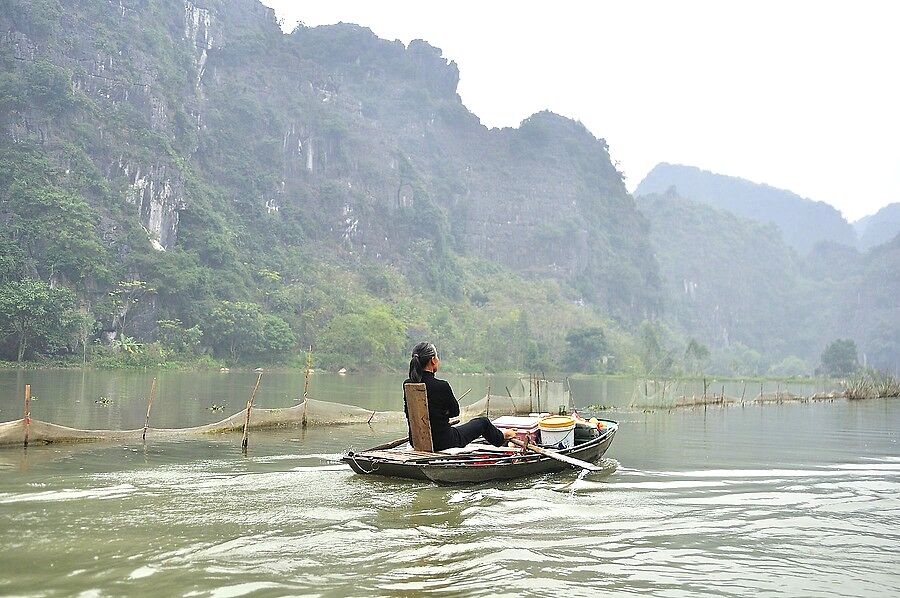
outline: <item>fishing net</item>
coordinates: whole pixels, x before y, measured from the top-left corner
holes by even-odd
[[[561,405],[571,410],[574,406],[568,383],[535,378],[520,378],[513,389],[508,389],[518,399],[523,399],[529,403],[529,411],[557,412]]]
[[[406,419],[403,411],[374,411],[350,405],[308,399],[296,406],[285,408],[252,408],[249,429],[254,430],[291,427],[366,424],[396,424],[405,423]],[[132,440],[142,438],[143,428],[128,430],[87,430],[68,427],[32,419],[27,427],[28,443],[69,443]],[[460,409],[463,421],[487,414],[492,417],[528,413],[530,409],[527,399],[492,395]],[[147,438],[162,438],[242,431],[246,417],[246,410],[242,410],[218,422],[194,427],[169,429],[147,428]],[[26,424],[24,419],[0,423],[0,447],[22,446],[25,441]]]

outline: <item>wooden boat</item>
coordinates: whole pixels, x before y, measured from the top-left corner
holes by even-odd
[[[543,455],[516,448],[497,448],[485,443],[473,443],[464,449],[435,452],[407,449],[385,449],[377,447],[356,453],[350,451],[340,459],[359,474],[425,480],[441,484],[472,483],[509,479],[569,469],[573,466]],[[601,457],[609,447],[618,429],[618,423],[610,420],[601,420],[605,425],[599,436],[556,452],[584,461],[591,462]]]

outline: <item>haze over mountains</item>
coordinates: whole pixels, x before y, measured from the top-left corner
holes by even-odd
[[[892,203],[880,209],[877,213],[864,217],[853,223],[857,235],[860,248],[864,250],[889,242],[900,230],[900,203]]]
[[[438,339],[449,356],[474,368],[565,369],[566,334],[572,330],[601,329],[616,370],[651,371],[665,361],[676,371],[690,339],[709,345],[713,354],[704,367],[725,373],[765,373],[790,358],[811,373],[824,345],[841,334],[855,338],[871,363],[894,369],[900,361],[896,241],[858,253],[854,229],[832,208],[786,192],[681,166],[660,165],[638,186],[637,200],[628,194],[604,142],[578,122],[542,111],[513,128],[488,129],[460,102],[457,66],[425,41],[389,42],[354,24],[281,31],[271,11],[255,0],[212,0],[206,3],[79,0],[63,7],[15,0],[0,10],[5,35],[0,42],[0,162],[0,283],[30,277],[71,288],[100,323],[99,337],[133,335],[149,343],[158,337],[160,320],[202,331],[202,347],[218,356],[234,354],[234,333],[213,315],[238,305],[292,348],[314,345],[326,365],[397,366],[409,344],[423,337]],[[126,315],[106,298],[133,280],[150,290]],[[891,212],[864,224],[876,240],[889,225]],[[856,294],[856,284],[875,285]]]
[[[858,241],[854,227],[844,219],[840,212],[828,204],[803,198],[789,191],[751,182],[740,178],[713,173],[689,166],[662,163],[653,168],[637,187],[635,195],[664,192],[673,185],[681,195],[736,214],[762,222],[772,222],[781,230],[787,243],[802,254],[807,254],[819,241],[831,241],[857,247]],[[894,232],[900,232],[900,226]]]

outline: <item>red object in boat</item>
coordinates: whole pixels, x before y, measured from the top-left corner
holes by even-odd
[[[493,420],[493,424],[498,428],[502,430],[507,429],[513,429],[517,430],[516,438],[521,441],[533,444],[538,444],[539,440],[539,425],[540,417],[528,416],[503,416]]]

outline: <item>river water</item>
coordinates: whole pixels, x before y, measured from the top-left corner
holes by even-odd
[[[402,435],[402,428],[362,426],[255,433],[245,457],[235,435],[161,442],[0,449],[0,595],[50,596],[181,595],[185,596],[402,595],[425,593],[476,595],[706,595],[888,596],[900,592],[900,400],[843,401],[682,409],[626,408],[636,402],[632,380],[572,380],[577,405],[608,405],[600,416],[620,421],[620,432],[601,464],[606,471],[581,477],[575,471],[507,482],[455,487],[358,476],[336,461],[343,450],[363,448]],[[156,426],[186,426],[214,421],[242,407],[256,376],[251,373],[125,373],[61,371],[0,371],[0,421],[21,417],[21,385],[33,384],[33,417],[79,427],[140,427],[151,378],[158,375],[160,392],[153,413]],[[310,383],[310,396],[377,409],[399,408],[399,380],[391,376],[315,376]],[[302,393],[303,378],[294,371],[265,374],[257,400],[261,406],[288,406]],[[448,376],[458,393],[472,386],[472,401],[486,389],[513,385],[512,377]],[[745,385],[731,382],[725,393],[739,396]],[[224,411],[209,411],[213,403],[225,405]],[[798,394],[817,389],[786,388]]]

